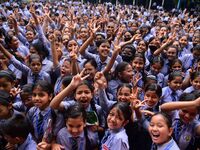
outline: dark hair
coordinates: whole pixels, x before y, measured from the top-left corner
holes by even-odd
[[[169,64],[170,70],[174,64],[177,63],[181,64],[182,66],[182,61],[180,59],[176,58],[177,59],[173,59],[172,62],[171,60]]]
[[[196,99],[195,95],[191,93],[185,93],[181,94],[181,95],[179,99],[179,101],[192,101]]]
[[[194,71],[196,72],[192,72],[190,76],[191,81],[193,81],[195,78],[200,77],[200,71]]]
[[[75,103],[75,104],[71,106],[64,112],[64,116],[65,120],[68,120],[70,118],[75,118],[82,117],[84,122],[86,122],[86,112],[83,106],[79,103]]]
[[[174,80],[175,77],[182,77],[183,79],[182,73],[180,71],[176,71],[171,73],[170,72],[168,79],[169,82],[173,80]]]
[[[36,54],[31,54],[29,58],[29,65],[33,60],[38,59],[41,64],[42,62],[42,57],[41,59],[40,55]]]
[[[12,100],[9,93],[3,90],[0,90],[0,104],[6,106],[8,106],[12,101]]]
[[[97,68],[97,64],[95,60],[93,59],[88,59],[84,62],[83,66],[85,67],[86,64],[89,63],[96,69]]]
[[[145,92],[150,91],[155,91],[159,98],[162,96],[162,87],[161,89],[160,85],[154,83],[152,84],[148,84],[145,88]]]
[[[126,87],[130,89],[130,90],[132,94],[132,86],[130,84],[122,83],[124,84],[120,84],[117,88],[117,92],[119,92],[120,89],[124,87]]]
[[[22,90],[22,92],[32,93],[33,88],[33,84],[30,83],[28,84],[23,85]]]
[[[14,138],[17,137],[23,137],[21,138],[26,139],[30,132],[31,132],[31,128],[32,129],[30,124],[26,118],[21,114],[16,114],[14,115],[10,118],[6,120],[0,125],[1,127],[1,131],[3,134],[4,135],[8,135]]]
[[[125,120],[125,121],[130,119],[132,114],[132,111],[128,103],[124,102],[118,102],[114,104],[110,109],[110,111],[115,108],[117,109],[117,112],[119,115],[120,111],[121,111]]]
[[[67,87],[70,83],[72,80],[73,76],[71,75],[67,75],[69,76],[64,76],[62,80],[62,85],[65,87]]]
[[[172,126],[172,120],[170,116],[166,113],[162,112],[158,112],[154,114],[151,118],[151,120],[154,116],[161,115],[163,117],[166,122],[167,125],[170,129]]]
[[[99,41],[99,46],[104,43],[109,43],[110,44],[108,40],[107,39],[103,39]]]
[[[15,74],[11,71],[7,70],[1,70],[0,73],[0,78],[5,78],[10,82],[14,82],[16,78]]]
[[[47,48],[45,47],[44,43],[41,42],[43,41],[38,40],[34,40],[34,41],[31,46],[34,47],[34,48],[42,58],[43,59],[48,56],[49,56],[49,52]]]
[[[155,57],[154,57],[151,63],[151,65],[155,64],[156,63],[160,63],[162,68],[164,64],[164,61],[162,57],[158,56],[157,56]]]
[[[134,56],[133,60],[138,57],[143,59],[145,65],[146,61],[145,57],[143,53],[136,52]]]
[[[190,52],[196,51],[200,51],[200,44],[198,44],[190,50],[192,51]]]
[[[129,64],[130,65],[128,62],[124,62],[124,61],[120,63],[116,66],[114,74],[117,79],[119,77],[119,73],[123,72],[126,68]]]
[[[169,48],[172,48],[176,50],[176,57],[178,54],[178,47],[173,45],[172,45],[168,47],[167,50],[167,52]]]
[[[6,34],[5,37],[5,42],[7,45],[11,44],[11,43],[13,36],[12,36],[8,34]]]
[[[42,91],[47,92],[49,96],[50,95],[53,93],[53,89],[50,83],[44,80],[39,80],[36,82],[37,83],[33,85],[33,90],[38,87],[41,87]]]
[[[85,80],[79,84],[75,91],[76,91],[79,86],[84,85],[85,85],[90,89],[93,94],[94,90],[94,86],[86,80]]]

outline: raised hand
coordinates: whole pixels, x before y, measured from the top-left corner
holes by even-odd
[[[139,101],[141,100],[135,100],[131,102],[132,109],[134,110],[138,110],[142,107],[146,105],[145,104],[147,100]]]
[[[89,74],[88,74],[84,76],[85,67],[81,72],[80,74],[75,75],[72,79],[71,83],[70,84],[74,87],[76,88],[79,84],[87,78],[89,77]]]

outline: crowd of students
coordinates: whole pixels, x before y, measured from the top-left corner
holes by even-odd
[[[109,3],[99,4],[81,4],[77,2],[62,2],[58,1],[50,2],[38,2],[28,3],[0,3],[0,149],[5,150],[46,150],[50,149],[57,150],[129,150],[192,150],[200,149],[200,121],[199,113],[200,103],[200,18],[198,13],[185,10],[178,10],[166,11],[162,9],[148,10],[142,7],[127,5],[113,5]]]

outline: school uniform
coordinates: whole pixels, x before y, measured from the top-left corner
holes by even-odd
[[[119,131],[107,130],[101,142],[101,150],[129,150],[128,137],[126,133],[124,128],[120,128],[122,129],[119,129]]]
[[[182,90],[172,91],[172,89],[168,86],[163,88],[162,89],[162,95],[160,100],[160,104],[165,104],[163,103],[169,102],[178,101],[180,97],[181,93],[182,95]]]
[[[157,80],[157,84],[161,86],[159,87],[164,87],[164,82],[165,78],[163,74],[161,73],[156,74],[150,70],[148,73],[148,74],[153,75],[155,76]]]
[[[38,80],[44,80],[49,82],[50,84],[51,82],[51,80],[49,74],[43,71],[40,71],[38,75],[37,76],[32,73],[31,69],[27,66],[23,64],[23,63],[18,60],[13,56],[10,60],[10,64],[11,62],[15,67],[21,71],[22,71],[22,72],[27,78],[27,83],[34,83]]]
[[[36,107],[32,107],[28,112],[27,115],[27,117],[29,121],[32,125],[34,129],[34,136],[37,142],[41,142],[42,139],[45,131],[47,127],[49,119],[55,120],[52,122],[55,122],[53,126],[53,135],[56,135],[60,129],[64,126],[64,120],[63,115],[54,110],[49,107],[41,111],[40,109]]]
[[[112,106],[116,103],[118,102],[116,101],[112,101],[108,99],[105,89],[102,90],[101,88],[99,91],[99,103],[106,115],[107,114],[108,114],[109,111]]]
[[[27,57],[29,54],[29,49],[22,44],[19,44],[19,48],[18,46],[17,50],[23,57]]]
[[[193,54],[191,52],[192,46],[190,45],[188,45],[185,47],[181,49],[183,50],[179,51],[178,52],[178,58],[180,59],[186,55],[189,54]]]
[[[97,112],[98,118],[100,123],[99,126],[104,128],[106,124],[106,121],[103,115],[103,112],[101,106],[100,106],[96,104],[95,103],[95,107],[97,111],[96,114]],[[70,107],[74,105],[76,103],[78,103],[76,101],[72,100],[70,101],[62,101],[61,103],[64,107],[66,110]],[[93,110],[92,109],[91,105],[90,104],[86,109],[86,113],[88,111],[95,111]]]
[[[193,88],[195,87],[191,86],[187,88],[182,92],[185,93],[190,93],[196,90]]]
[[[52,70],[53,66],[53,62],[47,59],[47,56],[42,62],[42,69],[41,70],[48,73]]]
[[[22,101],[17,101],[19,102],[13,103],[13,108],[18,111],[23,113],[27,113],[28,109],[23,103]]]
[[[36,150],[37,145],[35,141],[33,139],[31,134],[29,134],[26,139],[23,143],[17,146],[17,150]]]
[[[120,80],[118,79],[114,79],[116,80],[112,80],[108,82],[108,88],[109,94],[110,92],[113,96],[115,101],[117,99],[117,95],[116,97],[117,92],[117,88],[124,83]]]
[[[108,58],[103,62],[101,60],[99,54],[95,54],[89,53],[87,49],[86,48],[85,54],[83,56],[84,58],[89,59],[94,59],[96,61],[97,65],[97,69],[98,71],[102,71],[106,66],[109,62],[111,58],[110,57],[106,57]],[[116,67],[118,63],[117,62],[116,60],[115,63],[114,63],[112,68],[111,71],[115,71],[114,70]]]
[[[164,64],[160,72],[164,75],[166,76],[168,74],[169,70],[169,60],[168,59],[164,59]]]
[[[84,135],[84,130],[76,139],[72,137],[72,136],[68,131],[66,127],[62,128],[58,133],[56,138],[56,142],[64,147],[65,150],[74,150],[71,148],[75,146],[72,144],[76,144],[78,148],[77,150],[86,150],[86,139]],[[77,144],[72,141],[75,140],[76,140]]]
[[[99,122],[99,126],[103,128],[105,128],[106,122],[104,113],[102,109],[99,105],[95,104],[95,107],[97,112],[94,113],[97,113],[98,118]],[[99,137],[98,132],[93,132],[89,127],[88,125],[87,127],[88,137],[90,139],[92,139],[97,142],[93,145],[99,145],[97,144],[101,141],[99,141]],[[63,101],[61,102],[64,107],[66,110],[77,102],[73,100],[74,101]],[[94,111],[91,106],[90,104],[86,109],[86,112]]]
[[[193,66],[195,69],[197,66],[197,58],[196,60],[193,56],[193,54],[187,54],[185,55],[180,59],[182,63],[183,68],[185,72]]]
[[[161,145],[155,145],[156,150],[180,150],[180,149],[176,143],[173,139],[172,137],[171,140],[166,143],[165,143]],[[151,149],[152,150],[154,150],[153,145]]]
[[[176,141],[181,150],[185,150],[190,144],[193,144],[193,141],[196,134],[196,129],[199,125],[200,127],[200,123],[196,118],[190,122],[191,123],[186,124],[182,122],[179,115],[179,111],[178,110],[171,112],[171,113],[173,124],[172,124],[174,131],[174,138]]]

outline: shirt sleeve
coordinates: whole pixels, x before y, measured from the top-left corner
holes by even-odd
[[[31,70],[30,69],[29,67],[25,65],[21,62],[18,60],[13,56],[10,60],[11,63],[18,69],[24,73],[22,74],[29,74],[27,73]]]
[[[127,143],[124,141],[123,141],[122,137],[120,138],[115,141],[114,142],[113,147],[112,145],[112,150],[129,150],[129,148],[128,143]]]

